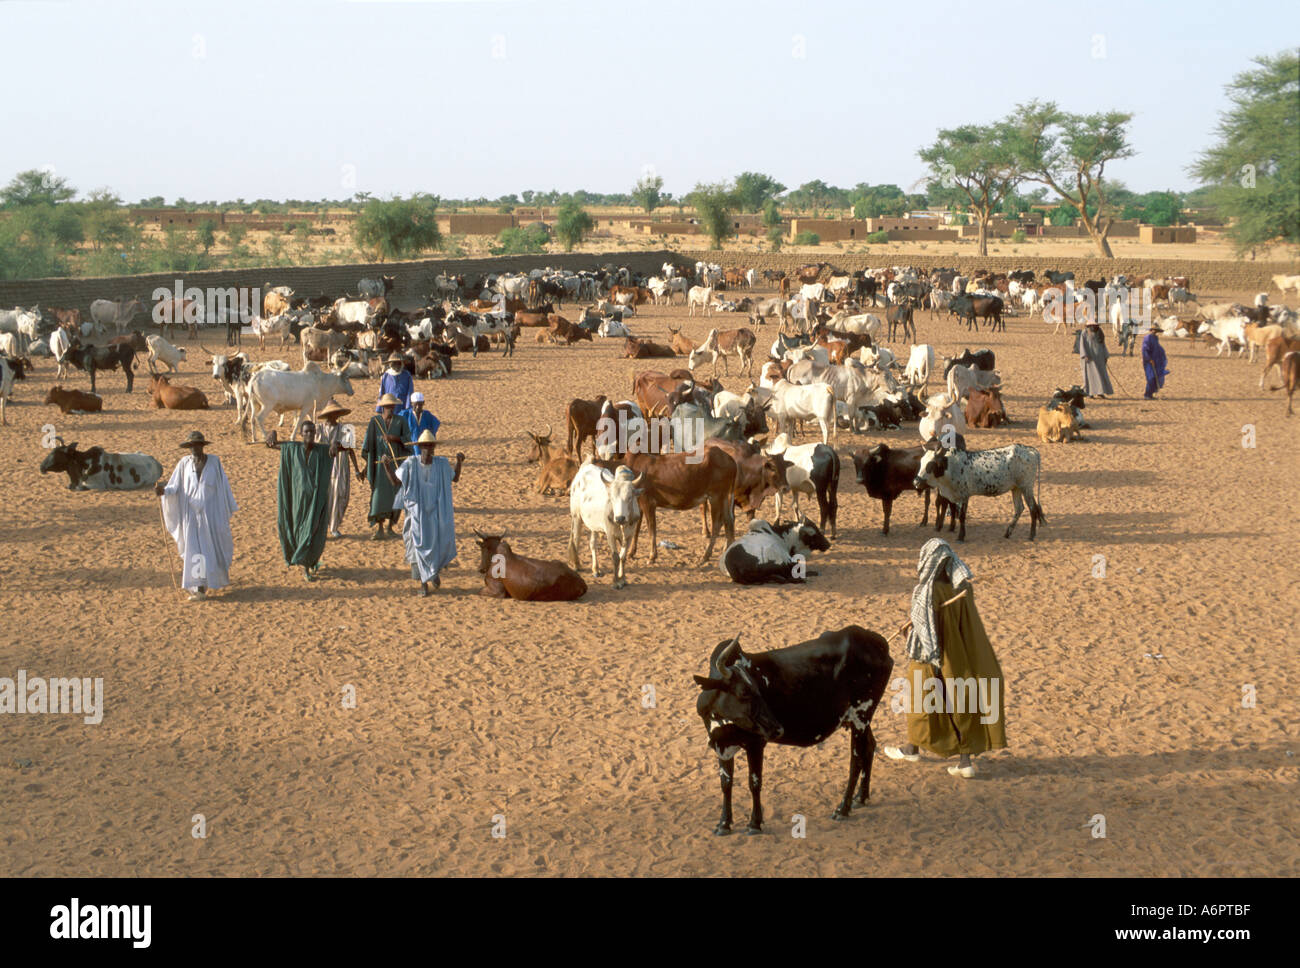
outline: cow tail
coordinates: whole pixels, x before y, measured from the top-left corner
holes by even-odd
[[[1046,523],[1046,519],[1042,509],[1041,463],[1041,453],[1040,456],[1036,476],[1036,503],[1039,523]]]

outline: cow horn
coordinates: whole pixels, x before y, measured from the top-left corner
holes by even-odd
[[[637,487],[641,485],[644,480],[645,476],[645,472],[643,470],[637,477],[630,482],[632,487]]]
[[[478,539],[482,540],[484,537],[480,531],[475,527],[473,527],[472,530],[475,535]]]
[[[719,656],[718,661],[718,665],[720,669],[725,668],[738,659],[742,653],[739,643],[739,633],[737,633]]]
[[[549,438],[552,436],[553,432],[552,426],[548,421],[547,427],[547,431],[544,437]]]
[[[208,357],[211,358],[215,355],[204,346],[200,340],[198,343],[200,349],[207,354]]]

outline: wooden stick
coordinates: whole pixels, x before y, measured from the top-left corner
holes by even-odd
[[[939,607],[947,607],[955,603],[967,595],[970,590],[969,585],[967,581],[968,586],[952,598],[941,603]],[[887,639],[887,643],[891,642],[901,634],[905,633],[912,627],[913,623],[909,620]]]

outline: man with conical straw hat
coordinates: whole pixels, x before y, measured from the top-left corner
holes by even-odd
[[[219,459],[203,452],[208,443],[200,431],[192,431],[179,446],[191,452],[179,460],[166,484],[159,480],[154,491],[161,499],[164,525],[175,542],[182,561],[182,586],[189,594],[190,601],[204,601],[209,589],[221,589],[229,584],[228,572],[233,559],[233,544],[229,516],[238,509],[229,482]]]
[[[352,411],[331,400],[316,414],[321,421],[316,430],[319,443],[329,448],[334,457],[332,463],[328,523],[328,538],[340,538],[342,525],[350,499],[350,480],[349,463],[358,476],[363,476],[357,462],[355,450],[355,432],[352,426],[340,424],[339,420]]]
[[[358,477],[368,479],[372,490],[368,521],[378,527],[371,540],[380,540],[384,534],[384,524],[388,523],[388,535],[395,535],[394,528],[401,511],[401,507],[394,508],[395,487],[381,469],[380,460],[387,455],[395,466],[409,456],[410,433],[406,422],[395,414],[401,402],[391,394],[384,394],[379,401],[380,413],[370,418],[362,446],[362,456],[365,463],[364,473],[358,472]]]
[[[425,429],[417,440],[418,455],[406,459],[394,469],[394,460],[385,454],[380,466],[396,491],[396,505],[407,513],[402,528],[407,561],[410,565],[412,578],[420,583],[420,597],[429,596],[429,584],[440,588],[439,572],[455,559],[456,553],[451,485],[459,480],[465,455],[457,452],[455,468],[444,458],[435,456],[436,435]]]
[[[971,571],[944,540],[934,537],[921,548],[918,563],[918,582],[913,592],[906,650],[909,661],[905,706],[909,742],[901,747],[885,746],[884,751],[890,759],[920,760],[920,747],[943,758],[959,756],[958,764],[947,769],[950,774],[968,779],[976,776],[972,757],[986,751],[1005,747],[1003,674],[974,603]]]

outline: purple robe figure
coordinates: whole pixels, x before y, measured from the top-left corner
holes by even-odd
[[[1157,390],[1163,387],[1165,380],[1165,376],[1168,372],[1166,354],[1158,339],[1158,333],[1153,329],[1142,341],[1142,361],[1147,380],[1144,399],[1153,399]]]

